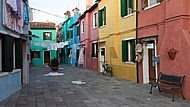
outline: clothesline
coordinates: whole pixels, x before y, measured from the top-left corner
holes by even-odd
[[[46,47],[48,51],[49,50],[57,50],[59,48],[64,48],[64,46],[68,45],[68,40],[67,42],[53,43],[49,43],[35,42],[34,45],[37,46]]]

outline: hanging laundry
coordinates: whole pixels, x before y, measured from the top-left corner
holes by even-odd
[[[24,15],[24,25],[28,25],[29,23],[29,9],[27,3],[23,3]]]
[[[15,0],[6,0],[6,3],[11,6],[12,9],[15,13],[17,10],[17,1]]]
[[[22,7],[21,4],[22,0],[16,0],[17,6],[17,11],[15,13],[17,18],[21,19],[22,17],[22,13],[21,13],[23,5]]]

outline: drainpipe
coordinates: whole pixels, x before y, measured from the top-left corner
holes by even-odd
[[[136,45],[138,41],[137,42],[138,36],[138,11],[139,13],[138,8],[138,0],[136,0]],[[137,83],[139,83],[139,74],[138,65],[139,65],[137,61],[136,65],[136,69],[137,79]]]

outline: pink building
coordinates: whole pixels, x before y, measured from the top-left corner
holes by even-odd
[[[90,8],[88,4],[87,6],[87,10],[81,16],[79,19],[80,23],[80,32],[81,30],[80,36],[80,40],[81,48],[84,48],[84,67],[87,69],[95,71],[98,71],[98,41],[97,43],[98,39],[98,5],[99,4],[95,3]],[[88,2],[91,3],[93,2]]]
[[[189,9],[190,4],[190,0],[157,0],[138,0],[138,8],[139,12],[138,17],[138,33],[137,37],[143,48],[141,55],[143,56],[143,60],[138,63],[138,70],[139,82],[144,84],[149,83],[149,78],[157,78],[160,71],[167,74],[176,75],[185,75],[185,78],[183,86],[183,91],[185,98],[190,99],[189,85],[190,81],[190,71],[189,73],[190,68],[189,64],[190,56],[189,58],[190,48],[190,7]],[[177,53],[174,59],[168,56],[168,51],[173,48],[177,50]]]

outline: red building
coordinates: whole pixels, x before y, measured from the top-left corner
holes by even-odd
[[[189,73],[190,68],[189,64],[190,56],[189,58],[190,48],[190,7],[189,9],[190,4],[190,0],[138,0],[138,12],[139,10],[138,17],[138,32],[137,37],[142,46],[143,50],[139,53],[143,56],[143,60],[138,63],[138,70],[139,82],[145,84],[149,82],[150,78],[156,78],[160,72],[175,75],[185,75],[183,87],[183,91],[186,98],[190,99],[189,85],[190,79],[190,71]],[[169,57],[168,51],[172,49],[178,50],[175,58]]]
[[[98,4],[96,3],[91,6],[91,7],[89,6],[92,2],[91,3],[90,0],[87,3],[87,10],[81,15],[79,19],[80,23],[80,39],[81,49],[84,49],[84,67],[87,69],[91,70],[99,72],[98,71],[98,41],[97,43],[98,39]]]

